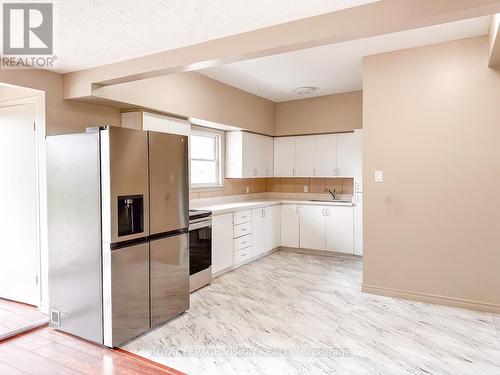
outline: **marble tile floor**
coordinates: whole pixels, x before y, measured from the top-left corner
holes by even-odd
[[[500,374],[500,315],[361,293],[362,261],[357,259],[320,256],[279,251],[214,279],[213,284],[191,294],[191,308],[181,316],[128,343],[124,349],[189,374],[454,374]]]

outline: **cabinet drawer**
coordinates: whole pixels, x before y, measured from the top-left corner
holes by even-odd
[[[234,223],[235,225],[244,223],[251,222],[252,213],[251,210],[247,210],[245,211],[239,211],[234,213]]]
[[[247,235],[234,239],[234,250],[237,251],[245,248],[251,246],[252,243],[251,238],[253,236],[249,235]]]
[[[252,255],[252,249],[251,247],[247,247],[247,248],[242,249],[235,252],[234,257],[234,264],[238,264],[250,259]]]
[[[237,238],[252,233],[251,228],[251,222],[247,222],[249,223],[237,224],[239,225],[234,225],[234,238]]]

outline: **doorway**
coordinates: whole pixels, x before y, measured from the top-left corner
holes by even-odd
[[[40,135],[37,128],[40,119],[40,97],[44,95],[36,90],[14,86],[0,84],[0,195],[2,199],[2,212],[0,220],[0,340],[46,322],[47,318],[41,311],[42,300],[41,277],[40,205],[39,143]]]

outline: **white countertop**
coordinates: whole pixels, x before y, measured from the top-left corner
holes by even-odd
[[[263,207],[284,204],[298,204],[311,205],[334,206],[338,206],[353,207],[353,203],[336,202],[330,201],[313,201],[305,199],[275,198],[260,198],[238,201],[240,202],[218,203],[211,204],[211,203],[196,205],[196,209],[212,210],[213,215],[219,215],[232,212]]]

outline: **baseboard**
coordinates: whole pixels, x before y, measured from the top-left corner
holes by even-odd
[[[335,252],[322,250],[299,248],[287,247],[281,246],[278,250],[290,252],[313,255],[330,257],[334,257],[338,258],[339,257],[351,259],[361,260],[363,258],[357,255],[344,253]]]
[[[366,293],[374,294],[397,298],[407,299],[421,302],[444,305],[475,310],[490,312],[500,314],[500,305],[487,303],[451,297],[422,293],[408,291],[395,289],[363,284],[362,287],[362,291]]]

